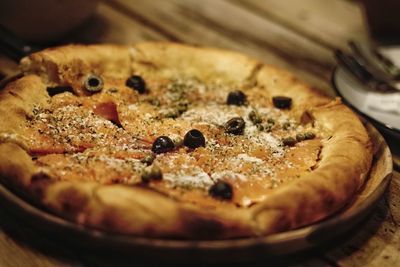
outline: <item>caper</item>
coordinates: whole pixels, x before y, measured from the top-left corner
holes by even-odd
[[[266,128],[261,124],[257,124],[256,126],[259,131],[262,131]]]
[[[288,138],[284,138],[282,141],[282,143],[286,146],[294,146],[297,142],[295,138],[291,137],[286,137]]]
[[[181,114],[187,111],[188,109],[188,102],[186,101],[182,101],[178,103],[176,107],[177,110],[179,114]]]
[[[255,124],[258,124],[262,122],[262,119],[260,115],[254,110],[252,110],[249,114],[248,116],[250,120],[251,121]]]
[[[271,132],[273,127],[273,124],[268,124],[264,126],[264,130],[267,132]]]
[[[314,139],[316,135],[312,132],[307,132],[305,133],[304,134],[306,140]]]
[[[141,158],[141,162],[144,163],[149,166],[150,165],[152,164],[155,158],[154,154],[149,154],[151,155],[146,155],[142,160]]]
[[[296,136],[296,139],[298,142],[303,141],[306,139],[305,136],[306,135],[302,133],[298,133]]]
[[[178,117],[179,117],[180,114],[179,114],[178,110],[174,109],[171,109],[167,111],[164,115],[165,118],[170,118],[174,119]]]
[[[163,177],[162,173],[160,168],[156,166],[153,166],[150,170],[146,170],[146,168],[142,173],[141,178],[142,182],[147,183],[151,181],[152,180],[161,180]]]
[[[289,129],[291,125],[290,122],[285,122],[282,126],[282,127],[284,130],[288,130]]]

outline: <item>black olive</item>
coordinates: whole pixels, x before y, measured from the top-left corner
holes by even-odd
[[[144,170],[141,176],[141,178],[142,182],[147,183],[151,181],[152,180],[161,180],[163,177],[161,170],[157,166],[153,166],[151,170]]]
[[[232,186],[228,183],[224,181],[218,181],[213,185],[211,186],[208,192],[212,197],[224,200],[228,200],[232,199],[233,195],[233,191]]]
[[[92,92],[98,92],[102,90],[103,88],[103,80],[98,76],[93,74],[89,74],[91,75],[88,75],[84,82],[84,86],[87,91]]]
[[[185,146],[190,148],[193,149],[200,147],[205,147],[205,138],[203,134],[198,130],[196,129],[192,129],[185,134],[184,138],[183,143]]]
[[[304,135],[306,140],[314,139],[315,138],[315,134],[312,132],[308,132],[304,133]]]
[[[236,117],[231,119],[226,122],[224,128],[225,128],[225,132],[228,133],[236,135],[240,135],[243,134],[245,126],[245,121],[240,117]]]
[[[126,81],[125,85],[137,91],[139,92],[137,93],[143,94],[146,90],[146,84],[142,77],[137,75],[132,75],[134,76],[129,77]]]
[[[152,151],[157,154],[164,153],[171,151],[174,149],[174,144],[172,140],[167,136],[161,136],[157,138],[156,139],[153,143],[152,147]]]
[[[290,108],[292,103],[292,99],[290,97],[282,96],[275,96],[272,98],[273,104],[276,108],[283,109],[288,109]]]
[[[236,91],[231,91],[228,95],[227,100],[227,104],[230,105],[235,105],[240,106],[245,104],[246,102],[246,96],[243,92],[239,90],[234,90]]]
[[[294,146],[297,142],[295,138],[291,137],[286,137],[288,138],[284,138],[282,141],[285,146]]]

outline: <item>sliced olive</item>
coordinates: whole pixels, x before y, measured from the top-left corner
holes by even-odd
[[[246,96],[243,92],[239,90],[234,90],[236,91],[231,91],[228,95],[227,100],[227,104],[230,105],[235,105],[240,106],[245,104],[246,102]]]
[[[290,108],[292,103],[292,99],[290,97],[282,96],[275,96],[272,98],[273,104],[276,108],[283,109],[288,109]]]
[[[152,148],[152,150],[153,152],[158,154],[163,153],[165,153],[173,150],[175,146],[174,145],[173,141],[167,136],[161,136],[157,138],[156,139],[153,143]]]
[[[143,182],[147,183],[150,182],[152,180],[161,180],[163,177],[162,173],[160,168],[156,166],[154,166],[149,170],[144,170],[141,176],[142,183]]]
[[[185,134],[183,143],[185,146],[190,148],[193,149],[200,147],[205,147],[205,138],[203,134],[198,130],[196,129],[192,129]]]
[[[314,139],[316,135],[312,132],[307,132],[305,133],[304,134],[306,140]]]
[[[228,133],[236,135],[242,135],[244,131],[245,125],[245,121],[240,117],[236,117],[227,121],[224,126],[225,130],[225,133]]]
[[[223,200],[228,200],[232,199],[233,195],[233,191],[232,186],[228,183],[224,181],[218,181],[213,185],[211,186],[208,192],[212,197],[217,198]]]
[[[103,80],[98,76],[93,74],[89,74],[91,75],[88,75],[84,82],[84,86],[87,91],[92,92],[98,92],[102,90],[103,88]]]
[[[295,138],[291,137],[286,137],[288,138],[284,138],[282,141],[285,146],[294,146],[297,142]]]
[[[258,124],[262,122],[262,119],[260,115],[254,110],[252,110],[249,114],[248,116],[250,120],[251,121],[255,124]]]
[[[268,123],[274,125],[275,124],[275,120],[271,118],[270,117],[267,121]]]
[[[142,77],[137,75],[132,75],[134,76],[129,77],[126,81],[125,85],[137,91],[138,93],[143,94],[146,90],[146,84]]]

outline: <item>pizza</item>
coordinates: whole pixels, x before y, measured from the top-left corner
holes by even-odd
[[[78,224],[108,232],[155,238],[204,239],[220,239],[263,236],[298,228],[322,220],[342,209],[352,201],[368,175],[372,158],[372,148],[368,133],[356,115],[337,99],[330,99],[286,72],[236,52],[171,43],[147,42],[129,46],[105,45],[70,45],[43,50],[22,59],[20,63],[22,75],[6,85],[0,94],[0,110],[4,116],[0,123],[0,173],[2,183],[31,203],[49,212]]]

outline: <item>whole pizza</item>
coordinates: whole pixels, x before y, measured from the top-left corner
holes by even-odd
[[[22,59],[20,65],[23,75],[6,86],[0,93],[0,110],[4,117],[0,121],[0,174],[3,183],[31,203],[78,224],[104,231],[148,237],[196,239],[218,239],[261,236],[302,227],[330,216],[350,203],[364,182],[371,165],[372,149],[368,134],[356,115],[337,99],[332,100],[283,71],[235,52],[170,43],[149,42],[130,46],[102,45],[71,45],[44,50]]]

